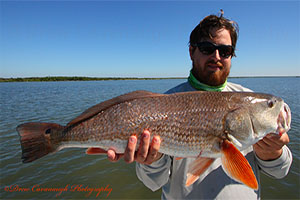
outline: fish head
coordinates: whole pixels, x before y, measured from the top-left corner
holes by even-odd
[[[281,133],[286,132],[290,129],[291,117],[291,112],[289,106],[279,97],[274,96],[265,94],[257,94],[257,97],[250,98],[248,103],[249,105],[249,112],[252,124],[254,136],[257,141],[263,138],[266,134],[270,133],[283,134]]]
[[[243,105],[235,110],[228,114],[226,121],[228,127],[224,130],[228,130],[228,137],[239,149],[243,149],[255,143],[261,139],[269,133],[282,134],[283,132],[287,132],[290,128],[291,118],[291,112],[289,106],[279,97],[267,94],[255,94],[243,97]]]

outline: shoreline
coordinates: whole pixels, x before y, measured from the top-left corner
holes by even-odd
[[[98,81],[117,80],[151,80],[172,79],[185,79],[188,77],[166,77],[154,78],[150,78],[124,77],[92,77],[68,76],[51,76],[47,77],[27,77],[19,78],[21,77],[13,78],[1,78],[0,76],[0,82],[40,82],[61,81]],[[300,76],[236,76],[232,77],[228,77],[231,79],[242,78],[299,78]]]

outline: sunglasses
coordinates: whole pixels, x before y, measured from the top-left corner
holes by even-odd
[[[216,48],[219,52],[220,56],[225,58],[229,58],[229,57],[234,55],[234,47],[231,45],[216,45],[210,42],[201,42],[197,43],[191,45],[194,47],[198,47],[199,51],[203,54],[208,55],[210,55],[216,51]]]

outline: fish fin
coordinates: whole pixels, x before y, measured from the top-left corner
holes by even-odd
[[[256,178],[250,165],[247,160],[237,148],[230,142],[226,140],[224,140],[221,146],[222,156],[221,158],[222,162],[222,166],[227,175],[237,181],[243,183],[249,187],[256,190],[258,189],[258,184]]]
[[[176,157],[175,160],[179,160],[183,159],[183,157]]]
[[[91,155],[106,155],[107,153],[107,151],[103,149],[94,147],[91,147],[86,150],[86,154]]]
[[[112,106],[123,102],[127,102],[135,99],[142,98],[158,96],[163,96],[166,94],[152,93],[153,92],[138,90],[140,91],[136,91],[132,92],[122,95],[116,97],[106,101],[100,103],[91,107],[85,111],[80,115],[74,119],[70,121],[67,125],[68,126],[70,126],[81,122],[94,116]]]
[[[65,128],[64,127],[58,124],[52,123],[41,123],[36,122],[32,123],[28,123],[22,124],[20,125],[16,128],[18,132],[20,137],[20,141],[22,149],[22,155],[23,163],[26,163],[31,162],[48,154],[57,150],[58,144],[57,146],[55,142],[54,144],[56,138],[53,138],[52,134],[55,136],[59,135],[58,132],[63,130]],[[56,141],[59,142],[59,140]]]
[[[208,167],[212,164],[215,159],[213,158],[202,157],[198,156],[197,159],[192,162],[189,166],[189,168],[187,174],[187,178],[186,185],[187,187],[195,182],[200,176],[203,172],[205,172]]]

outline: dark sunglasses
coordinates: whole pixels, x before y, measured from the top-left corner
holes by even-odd
[[[198,47],[199,51],[204,54],[206,55],[210,55],[216,51],[216,49],[218,50],[221,57],[227,58],[234,55],[234,47],[231,45],[216,45],[210,42],[198,42],[200,43],[191,44],[193,45],[191,46]]]

